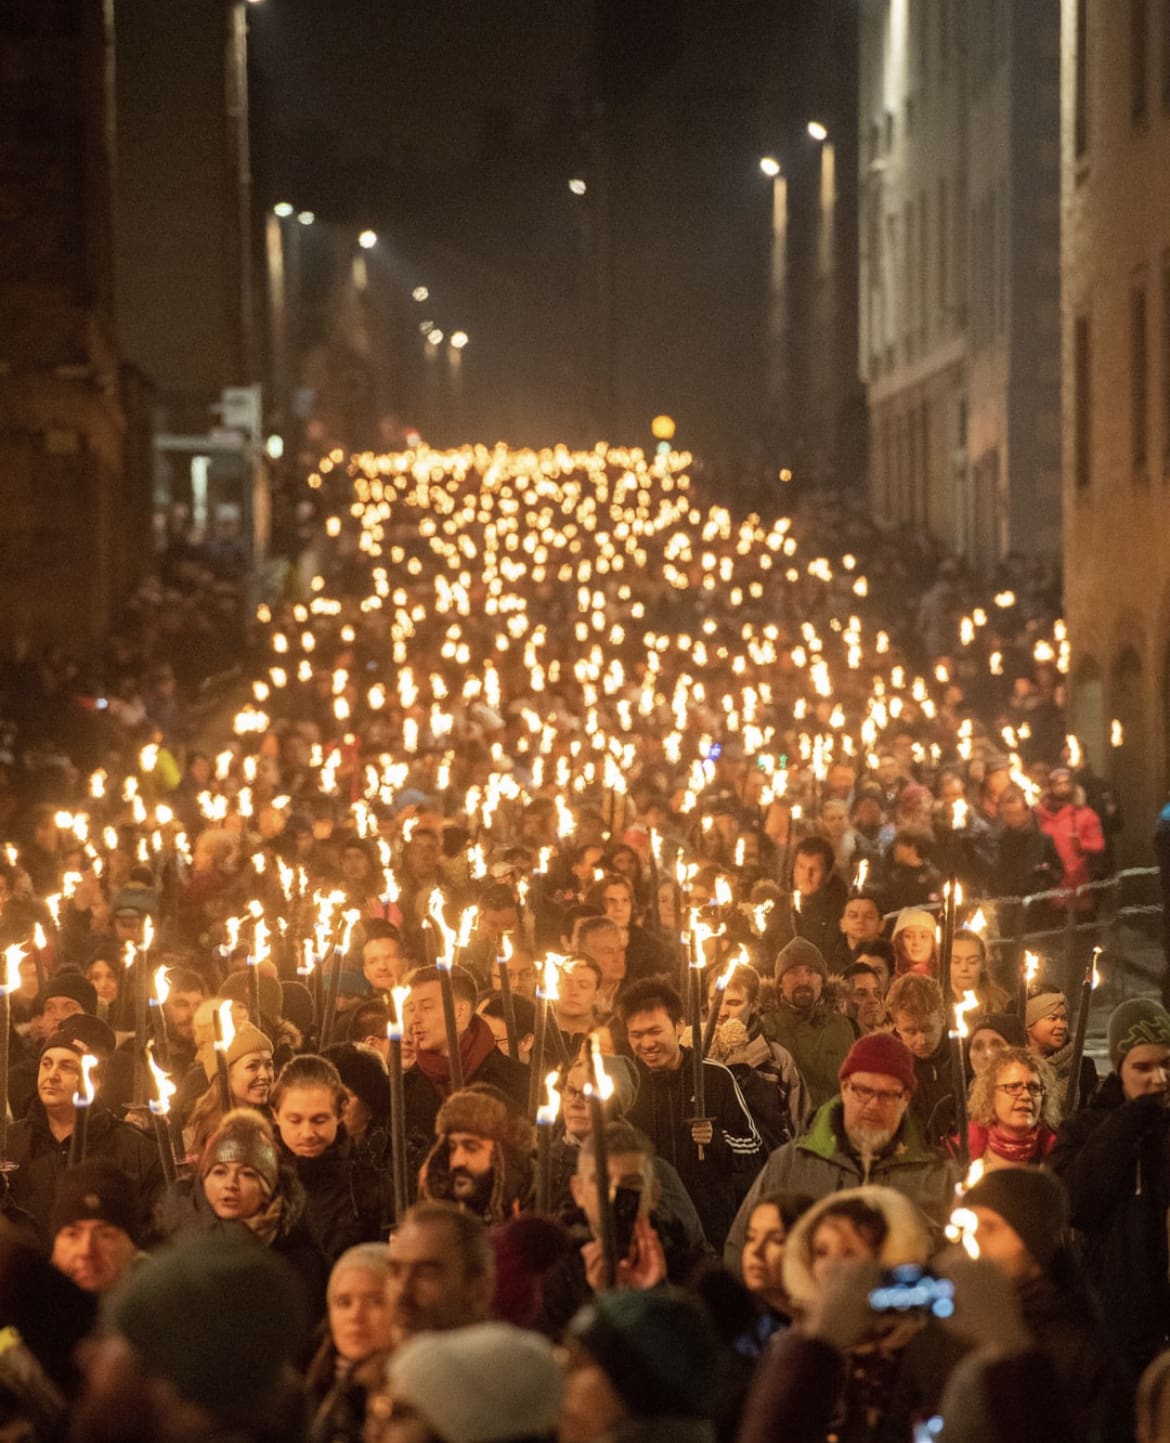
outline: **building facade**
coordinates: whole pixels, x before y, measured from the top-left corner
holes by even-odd
[[[863,0],[860,23],[860,364],[868,395],[871,504],[882,523],[923,528],[985,569],[1012,551],[1058,555],[1060,542],[1060,169],[1059,14],[1051,6],[996,0]]]
[[[127,424],[125,394],[114,323],[112,197],[114,126],[112,0],[15,0],[0,11],[0,377],[0,637],[20,633],[81,651],[107,628],[115,603],[150,552],[149,508],[134,486],[136,470],[127,460],[135,436]]]
[[[1072,722],[1096,767],[1114,777],[1126,814],[1130,861],[1148,858],[1148,833],[1170,780],[1170,243],[1170,9],[1144,0],[1062,0],[1062,235],[1064,398],[1064,586],[1070,637]]]

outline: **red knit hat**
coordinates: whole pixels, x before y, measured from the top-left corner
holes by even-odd
[[[914,1092],[917,1082],[913,1056],[902,1042],[890,1033],[876,1032],[862,1037],[854,1042],[839,1071],[838,1077],[842,1082],[855,1073],[862,1072],[887,1075],[898,1080],[906,1091]]]

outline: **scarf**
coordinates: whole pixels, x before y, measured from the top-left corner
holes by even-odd
[[[986,1151],[1012,1165],[1023,1166],[1043,1162],[1054,1144],[1055,1134],[1048,1128],[1040,1125],[1023,1137],[1008,1132],[995,1122],[989,1129],[972,1121],[969,1125],[970,1151],[972,1158],[982,1157]]]
[[[459,1049],[464,1080],[469,1081],[495,1049],[496,1045],[493,1033],[482,1017],[474,1013],[469,1027],[460,1039]],[[427,1050],[419,1050],[416,1055],[416,1066],[435,1088],[443,1100],[451,1094],[451,1076],[449,1059],[441,1054]]]

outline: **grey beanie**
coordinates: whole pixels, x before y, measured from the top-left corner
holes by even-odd
[[[1125,1057],[1134,1047],[1144,1044],[1158,1043],[1170,1045],[1170,1014],[1155,998],[1139,997],[1125,1000],[1111,1013],[1107,1026],[1108,1051],[1114,1071],[1118,1071]]]
[[[811,941],[797,935],[780,951],[775,963],[774,974],[777,981],[789,970],[798,966],[806,966],[816,971],[824,980],[828,979],[828,968],[820,951]]]

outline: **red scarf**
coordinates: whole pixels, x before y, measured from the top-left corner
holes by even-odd
[[[969,1125],[969,1147],[972,1160],[989,1153],[1014,1165],[1023,1166],[1043,1163],[1055,1143],[1055,1133],[1046,1127],[1039,1126],[1023,1137],[1006,1131],[998,1124],[994,1124],[988,1129],[973,1121]]]
[[[464,1083],[473,1081],[473,1076],[496,1047],[495,1038],[490,1028],[483,1018],[476,1014],[472,1016],[470,1026],[460,1039],[459,1047]],[[439,1053],[427,1050],[419,1050],[416,1054],[416,1066],[428,1079],[444,1099],[450,1095],[451,1089],[450,1059]]]

